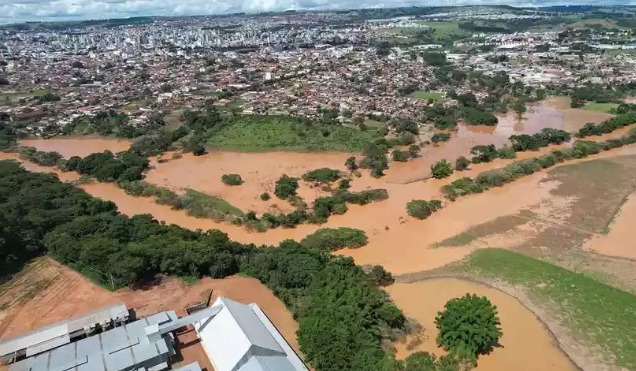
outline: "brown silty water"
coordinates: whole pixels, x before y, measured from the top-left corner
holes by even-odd
[[[396,283],[386,289],[392,299],[404,312],[407,317],[414,319],[422,326],[423,330],[419,335],[407,337],[406,342],[396,343],[398,359],[418,351],[425,351],[442,356],[445,352],[436,345],[437,329],[434,322],[437,312],[443,310],[445,303],[449,300],[469,293],[487,297],[497,308],[503,334],[500,340],[500,346],[495,347],[489,354],[479,356],[477,370],[500,371],[516,370],[521,371],[552,370],[557,371],[576,370],[568,358],[556,345],[549,332],[531,311],[526,308],[515,298],[493,288],[484,285],[457,279],[435,279],[411,283]]]
[[[93,153],[101,152],[108,150],[114,153],[129,150],[131,142],[127,140],[121,140],[93,137],[62,137],[46,140],[40,139],[20,140],[20,146],[31,146],[41,151],[54,151],[59,153],[65,158],[69,158],[73,156],[85,157]]]
[[[593,237],[584,244],[583,248],[605,255],[620,257],[636,260],[636,238],[634,238],[634,225],[636,225],[636,194],[632,193],[626,200],[610,225],[608,234],[603,236],[599,235]]]

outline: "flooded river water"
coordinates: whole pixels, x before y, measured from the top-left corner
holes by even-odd
[[[386,289],[392,299],[404,312],[407,317],[414,319],[423,327],[423,333],[419,334],[420,344],[414,343],[409,338],[406,342],[396,344],[398,358],[404,358],[415,351],[427,351],[441,356],[445,352],[436,346],[437,331],[434,321],[437,312],[443,309],[446,301],[469,293],[487,297],[497,308],[503,334],[499,346],[494,348],[490,354],[479,356],[477,370],[492,371],[505,371],[514,370],[523,371],[550,370],[557,371],[576,370],[566,355],[560,351],[548,330],[535,315],[526,308],[516,299],[496,289],[484,285],[457,279],[434,279],[411,283],[396,283]]]

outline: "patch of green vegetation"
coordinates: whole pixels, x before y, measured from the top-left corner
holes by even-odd
[[[589,103],[584,106],[583,109],[602,112],[609,113],[614,109],[616,109],[619,105],[620,104],[612,103],[598,103],[594,102],[596,103]]]
[[[240,116],[232,123],[225,126],[211,135],[208,141],[209,145],[215,148],[253,152],[273,150],[322,151],[332,150],[337,151],[362,151],[370,142],[380,137],[376,130],[361,130],[339,126],[323,126],[288,117],[276,116]]]
[[[184,196],[187,205],[185,208],[188,214],[198,217],[208,217],[216,219],[226,215],[240,217],[244,216],[244,213],[239,209],[223,199],[200,192],[188,188]]]
[[[465,32],[459,28],[459,23],[450,21],[420,21],[419,23],[423,25],[427,26],[433,29],[436,37],[441,38],[447,37],[456,34],[462,34]]]
[[[436,246],[441,247],[457,247],[464,246],[468,245],[478,238],[476,236],[468,232],[464,232],[448,238],[436,244]]]
[[[307,248],[324,249],[322,250],[333,251],[345,248],[356,248],[361,247],[367,244],[368,240],[365,232],[361,230],[345,227],[338,228],[322,228],[304,238],[301,242],[302,246]]]
[[[601,347],[606,353],[608,359],[613,359],[617,366],[627,369],[636,369],[636,338],[630,330],[636,327],[636,296],[600,282],[586,275],[570,271],[549,263],[534,259],[521,254],[501,249],[493,249],[476,250],[462,265],[463,269],[474,274],[505,281],[514,285],[523,285],[533,297],[554,307],[559,316],[576,337]]]
[[[441,93],[435,92],[430,92],[422,90],[418,90],[410,94],[411,97],[420,100],[432,100],[436,101],[441,100],[443,96]]]

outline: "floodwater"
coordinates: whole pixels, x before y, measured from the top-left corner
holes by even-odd
[[[130,140],[112,139],[97,137],[62,137],[51,139],[37,139],[21,140],[19,144],[22,146],[28,146],[35,147],[37,150],[49,152],[54,151],[59,153],[65,158],[69,158],[73,156],[77,156],[84,157],[97,152],[102,152],[108,150],[114,153],[128,150],[131,144]]]
[[[252,210],[260,214],[267,212],[290,212],[296,209],[286,201],[274,197],[275,182],[283,174],[299,178],[308,171],[326,167],[345,171],[344,163],[351,154],[345,153],[304,153],[282,152],[254,153],[224,152],[213,152],[203,156],[194,156],[190,154],[183,154],[183,158],[162,163],[153,161],[154,168],[148,172],[145,181],[177,191],[190,188],[222,198],[244,211]],[[309,204],[318,197],[329,193],[301,180],[298,194]],[[239,186],[227,186],[220,181],[223,174],[239,174],[245,182]],[[272,198],[268,201],[262,201],[259,196],[267,191]],[[170,159],[172,154],[165,154],[163,158]]]
[[[632,193],[624,203],[612,222],[609,226],[609,233],[605,236],[595,236],[584,244],[583,248],[605,255],[620,257],[636,260],[636,240],[634,237],[634,227],[636,219],[636,193]]]
[[[357,264],[378,264],[397,275],[434,269],[461,259],[469,254],[475,247],[435,247],[435,243],[456,235],[472,226],[483,223],[501,216],[510,215],[550,197],[550,192],[558,185],[554,182],[546,181],[546,173],[536,173],[500,188],[496,188],[484,193],[462,198],[455,202],[450,203],[423,222],[408,217],[401,223],[391,223],[389,230],[384,230],[371,238],[368,245],[359,249],[343,249],[336,253],[353,257]],[[421,183],[414,183],[423,188]],[[411,195],[410,199],[419,198]],[[406,202],[401,205],[403,209]]]
[[[535,134],[546,128],[560,129],[571,132],[576,132],[588,122],[598,123],[613,116],[609,114],[581,109],[573,109],[569,107],[569,97],[551,97],[542,101],[534,103],[528,106],[528,110],[521,119],[512,111],[498,117],[499,121],[496,127],[471,126],[460,123],[450,141],[428,146],[421,149],[421,157],[406,163],[393,163],[387,175],[387,181],[399,183],[406,183],[423,178],[429,175],[431,165],[440,160],[446,159],[452,163],[459,156],[470,157],[470,151],[474,146],[494,144],[498,147],[511,144],[508,139],[511,135],[528,134]],[[517,154],[520,158],[537,156],[537,152]]]
[[[392,299],[403,311],[408,318],[415,319],[425,330],[419,336],[421,343],[417,344],[412,336],[404,343],[396,343],[397,358],[404,358],[415,351],[427,351],[441,356],[445,352],[436,345],[437,330],[434,323],[434,319],[438,311],[443,310],[444,304],[449,300],[469,293],[487,297],[497,307],[503,334],[500,341],[500,347],[495,347],[490,354],[479,356],[477,370],[500,371],[518,370],[517,371],[553,370],[563,371],[576,369],[565,354],[557,346],[551,334],[538,318],[520,303],[517,299],[498,290],[484,285],[457,279],[435,279],[411,283],[397,283],[385,288]]]

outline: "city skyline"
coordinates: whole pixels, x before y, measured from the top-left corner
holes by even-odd
[[[217,15],[237,13],[252,13],[294,10],[346,10],[353,9],[409,7],[480,5],[506,5],[518,7],[535,7],[559,5],[636,5],[636,0],[587,1],[575,0],[557,1],[531,0],[520,2],[508,0],[450,0],[434,4],[426,4],[419,0],[366,0],[362,2],[351,0],[243,0],[213,0],[204,3],[196,0],[167,0],[159,2],[152,0],[18,0],[1,0],[0,5],[0,24],[46,21],[64,21],[121,18],[141,16],[178,16]]]

